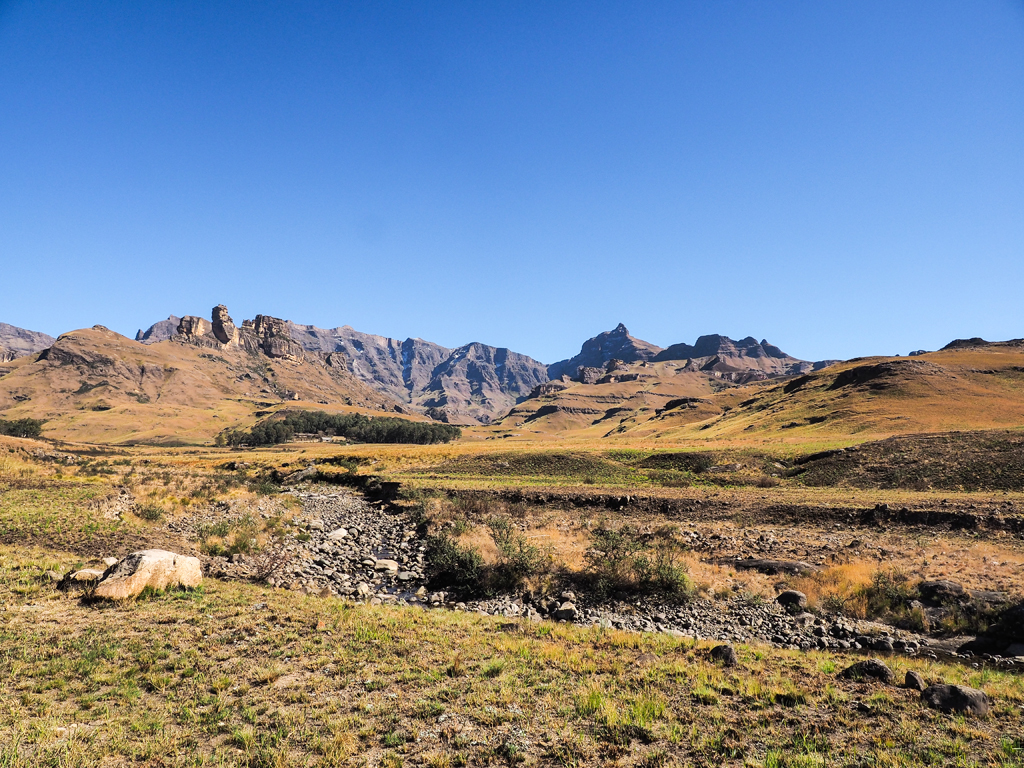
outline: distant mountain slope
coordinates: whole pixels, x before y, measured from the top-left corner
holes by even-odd
[[[144,343],[155,343],[162,341],[169,340],[177,331],[178,326],[181,321],[180,317],[170,315],[166,320],[160,321],[152,325],[145,331],[140,329],[135,336],[135,340]]]
[[[571,380],[567,377],[538,386],[530,398],[518,404],[497,425],[504,429],[513,429],[519,433],[558,434],[574,433],[579,436],[600,438],[618,433],[670,410],[675,425],[709,418],[722,412],[712,401],[716,391],[727,384],[706,373],[689,369],[678,361],[626,363],[615,361],[607,366],[607,371],[595,379],[588,376],[586,381]]]
[[[795,377],[754,379],[737,385],[725,374],[696,370],[686,361],[647,361],[630,364],[613,362],[599,379],[587,383],[566,379],[545,383],[492,428],[522,436],[599,437],[617,436],[664,440],[745,440],[774,439],[828,441],[839,439],[873,440],[901,434],[949,432],[955,430],[1021,429],[1024,424],[1024,342],[1005,342],[954,348],[907,358],[864,358],[843,362]]]
[[[695,344],[677,343],[664,349],[632,336],[621,322],[615,329],[600,334],[583,343],[580,354],[549,366],[548,371],[550,379],[555,380],[564,376],[583,382],[592,383],[602,376],[611,361],[617,360],[627,364],[649,361],[659,362],[688,360],[690,370],[725,376],[736,383],[761,378],[804,374],[835,362],[810,363],[790,356],[774,345],[749,337],[736,341],[720,334],[700,336]]]
[[[284,331],[284,322],[261,315],[237,329],[225,312],[214,311],[214,322],[194,317],[183,318],[173,339],[144,345],[100,326],[64,334],[36,359],[27,357],[13,363],[11,372],[0,377],[0,419],[31,417],[45,419],[44,436],[96,443],[151,442],[207,442],[225,428],[250,425],[258,416],[291,406],[396,413],[403,407],[362,383],[328,355],[306,354]]]
[[[624,324],[621,323],[612,330],[601,333],[583,343],[580,353],[569,359],[557,362],[548,367],[548,376],[550,380],[559,379],[565,374],[572,378],[577,377],[580,368],[604,369],[611,360],[616,359],[629,363],[653,359],[662,352],[661,348],[631,336]]]
[[[55,339],[47,334],[28,330],[0,322],[0,362],[6,362],[25,355],[34,354],[52,345]]]
[[[718,417],[699,425],[701,437],[756,437],[778,434],[797,439],[812,436],[856,436],[868,439],[896,434],[925,433],[965,430],[1019,428],[1024,422],[1024,345],[1010,343],[949,349],[908,358],[862,358],[839,363],[825,369],[777,383],[762,382],[755,386],[724,390],[714,399],[723,411]],[[697,426],[665,429],[663,437],[684,437]]]
[[[365,383],[440,420],[461,423],[486,423],[505,414],[514,405],[526,397],[533,388],[548,379],[546,366],[524,355],[478,343],[471,343],[453,350],[419,339],[398,340],[359,332],[347,326],[331,329],[289,323],[291,336],[306,349],[324,353],[339,352],[345,356],[349,370]]]

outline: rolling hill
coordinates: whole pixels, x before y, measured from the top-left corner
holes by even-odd
[[[44,437],[96,443],[208,443],[222,429],[250,424],[257,418],[286,406],[396,413],[404,411],[400,405],[363,384],[329,357],[306,354],[294,342],[277,337],[284,322],[259,315],[256,322],[236,329],[227,344],[213,334],[213,323],[197,318],[182,318],[188,332],[176,334],[172,339],[145,345],[99,326],[63,334],[44,352],[13,361],[10,373],[0,378],[0,419],[29,418],[45,419]]]

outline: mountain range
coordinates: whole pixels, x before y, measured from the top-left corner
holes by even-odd
[[[705,393],[714,388],[804,374],[825,365],[795,359],[768,342],[711,335],[663,348],[636,338],[621,324],[584,342],[577,356],[548,365],[514,351],[474,342],[453,349],[417,338],[400,340],[359,332],[348,326],[326,329],[263,315],[236,325],[222,304],[207,317],[171,315],[128,339],[100,326],[53,337],[0,324],[0,342],[6,351],[0,373],[0,418],[19,416],[65,420],[68,438],[90,439],[97,426],[122,411],[122,424],[113,430],[121,440],[171,439],[170,426],[158,436],[145,426],[147,406],[204,408],[215,412],[224,399],[243,406],[224,414],[224,419],[245,419],[289,403],[384,411],[461,424],[487,424],[501,420],[539,398],[574,384],[649,379],[663,368],[675,378],[661,392]],[[225,424],[209,417],[181,430],[195,438]],[[625,374],[624,369],[634,365],[650,366],[650,370]]]

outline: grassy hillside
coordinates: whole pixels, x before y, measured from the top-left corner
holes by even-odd
[[[1009,344],[938,352],[912,358],[868,358],[839,363],[806,376],[736,386],[706,374],[688,371],[678,363],[636,364],[613,373],[609,381],[593,384],[574,383],[519,404],[502,422],[479,434],[504,439],[581,439],[618,438],[684,444],[708,441],[753,444],[783,441],[789,443],[857,442],[901,434],[1024,427],[1024,346]]]
[[[312,360],[273,359],[235,349],[210,349],[167,341],[148,346],[98,327],[62,335],[46,355],[23,358],[8,367],[13,370],[0,378],[0,419],[32,418],[45,419],[44,437],[90,443],[208,443],[223,428],[250,426],[256,419],[285,405],[371,412],[392,411],[395,404],[362,384],[345,371],[328,368]]]

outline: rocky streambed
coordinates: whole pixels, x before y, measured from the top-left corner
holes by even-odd
[[[343,490],[331,493],[291,492],[302,502],[302,512],[285,538],[272,572],[260,577],[267,556],[234,555],[230,558],[207,558],[207,570],[212,576],[250,578],[259,577],[272,586],[324,597],[339,596],[373,604],[387,603],[437,609],[442,608],[511,618],[562,621],[633,631],[660,632],[675,636],[724,642],[759,642],[792,649],[822,649],[952,657],[959,643],[948,644],[879,623],[804,611],[798,593],[781,595],[776,601],[739,596],[718,599],[694,599],[678,605],[643,599],[630,602],[599,602],[582,593],[567,591],[555,596],[506,595],[486,600],[462,600],[456,595],[428,589],[425,570],[426,547],[407,515]],[[1013,665],[1024,660],[986,655],[994,663]]]

